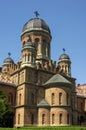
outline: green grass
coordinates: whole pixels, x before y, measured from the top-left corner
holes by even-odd
[[[63,126],[59,127],[58,126],[54,127],[28,127],[24,128],[26,127],[18,128],[0,128],[0,130],[86,130],[86,127],[78,126]]]

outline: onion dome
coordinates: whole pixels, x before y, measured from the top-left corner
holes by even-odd
[[[26,49],[32,50],[36,50],[35,45],[35,44],[31,42],[27,42],[27,44],[26,42],[22,48],[22,51]]]
[[[13,59],[9,56],[12,54],[8,53],[9,57],[8,57],[4,60],[3,65],[11,65],[9,64],[14,63]]]
[[[28,22],[27,21],[23,27],[22,31],[22,35],[27,32],[36,31],[41,31],[45,32],[49,34],[51,34],[49,27],[44,20],[37,17],[35,18],[30,19]]]

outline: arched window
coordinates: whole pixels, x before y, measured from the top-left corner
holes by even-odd
[[[34,104],[34,95],[35,94],[31,93],[31,104]]]
[[[31,124],[34,124],[34,114],[31,114]]]
[[[21,105],[21,94],[19,94],[19,105]]]
[[[45,114],[42,114],[42,124],[45,124]]]
[[[28,61],[30,61],[30,54],[28,54]]]
[[[81,111],[83,111],[83,103],[81,101]]]
[[[41,39],[37,38],[35,40],[36,50],[38,50],[38,44],[40,40]]]
[[[64,65],[62,65],[62,69],[64,72]]]
[[[56,94],[52,93],[51,98],[51,104],[53,105],[55,102],[55,95]]]
[[[37,39],[36,37],[35,42],[38,43],[40,39],[38,37]]]
[[[63,104],[62,103],[62,93],[59,93],[59,105]]]
[[[62,113],[60,113],[59,118],[59,124],[62,124]]]
[[[69,98],[69,94],[67,92],[66,97],[67,105],[69,104],[69,100],[68,102]]]
[[[14,94],[10,93],[8,95],[8,101],[12,106],[13,102],[13,95]]]
[[[67,114],[67,124],[69,124],[69,114]]]
[[[25,60],[26,62],[26,57],[27,57],[25,53]]]
[[[55,114],[52,114],[52,124],[56,123],[55,122]]]
[[[20,124],[20,114],[18,114],[18,124]]]
[[[67,74],[67,64],[65,67],[65,71]]]

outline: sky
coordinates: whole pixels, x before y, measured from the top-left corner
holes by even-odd
[[[3,64],[4,59],[8,57],[8,52],[11,52],[11,56],[13,60],[17,63],[21,56],[21,46],[22,48],[21,39],[21,34],[23,26],[28,20],[35,17],[34,12],[34,11],[38,11],[40,15],[38,17],[42,19],[48,24],[51,31],[52,38],[51,45],[51,59],[56,61],[57,63],[60,56],[63,52],[62,48],[65,48],[65,53],[67,53],[70,57],[72,64],[71,62],[71,67],[72,77],[76,78],[76,84],[85,84],[86,82],[86,33],[86,0],[0,0],[0,66],[4,65]]]

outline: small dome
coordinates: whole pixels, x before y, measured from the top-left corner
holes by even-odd
[[[3,65],[8,65],[12,63],[14,63],[13,59],[9,57],[5,59],[3,63]]]
[[[35,31],[42,31],[46,32],[50,34],[50,30],[48,25],[47,25],[45,21],[39,18],[35,18],[31,19],[27,22],[25,24],[22,31],[22,35],[27,32],[33,31],[37,30]]]
[[[63,54],[59,57],[59,61],[57,62],[65,61],[69,61],[70,63],[70,57],[66,54],[65,53]]]
[[[23,50],[27,49],[36,50],[34,43],[30,42],[29,42],[25,43],[26,44],[22,47],[22,51]]]

